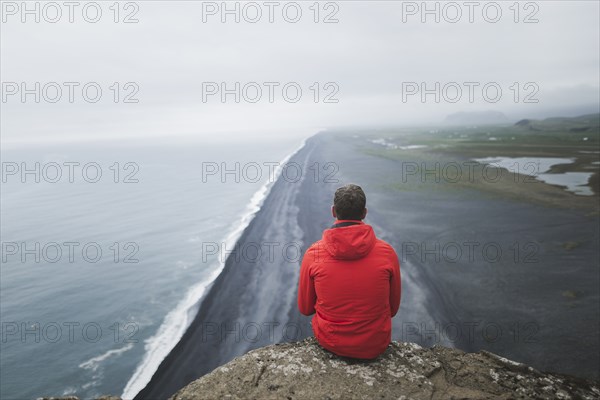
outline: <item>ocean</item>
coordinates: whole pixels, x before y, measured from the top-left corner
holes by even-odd
[[[243,140],[235,144],[189,142],[176,144],[163,140],[130,141],[117,144],[107,142],[31,145],[2,149],[1,225],[2,259],[0,274],[1,345],[0,394],[1,399],[21,399],[75,394],[83,399],[109,393],[131,399],[145,386],[160,363],[181,337],[192,320],[207,288],[220,272],[237,239],[259,208],[271,185],[286,166],[285,160],[303,145],[300,138],[282,137],[277,139]]]

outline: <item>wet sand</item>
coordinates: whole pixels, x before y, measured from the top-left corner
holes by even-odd
[[[599,377],[600,263],[597,244],[600,238],[598,218],[580,210],[549,207],[494,195],[474,189],[402,190],[402,161],[373,156],[363,150],[372,145],[363,137],[320,134],[307,141],[306,146],[289,161],[298,163],[303,172],[301,180],[280,178],[274,185],[264,204],[238,242],[241,255],[228,257],[224,270],[203,299],[196,318],[179,343],[162,363],[149,384],[136,398],[143,399],[165,399],[191,381],[249,350],[277,342],[298,340],[311,335],[310,318],[300,315],[295,305],[300,255],[332,222],[329,208],[336,187],[353,181],[365,189],[369,211],[366,222],[373,225],[378,236],[393,245],[400,257],[403,289],[400,312],[393,320],[393,338],[427,345],[441,344],[471,351],[485,349],[543,370],[556,371],[595,379]],[[494,251],[498,249],[503,253],[499,258]]]

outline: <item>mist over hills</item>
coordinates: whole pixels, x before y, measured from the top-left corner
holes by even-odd
[[[534,131],[541,131],[545,132],[554,131],[583,132],[597,132],[600,128],[600,113],[596,113],[594,114],[588,114],[575,117],[552,117],[541,120],[533,119],[522,119],[516,122],[514,126]]]
[[[447,115],[444,121],[446,124],[455,125],[470,125],[474,124],[479,125],[492,124],[509,123],[510,121],[508,117],[504,113],[497,111],[487,110],[489,111],[459,112]]]

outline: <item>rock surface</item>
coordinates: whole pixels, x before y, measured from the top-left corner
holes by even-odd
[[[488,352],[468,353],[444,347],[423,348],[415,344],[392,342],[384,354],[372,361],[364,361],[341,358],[321,348],[313,337],[300,342],[274,345],[258,349],[239,357],[184,387],[173,396],[170,400],[229,399],[447,399],[453,398],[470,399],[596,399],[600,398],[599,383],[557,374],[543,373],[525,365],[508,360]]]
[[[80,400],[78,397],[74,396],[67,396],[65,397],[41,397],[36,400]],[[95,399],[93,400],[122,400],[120,397],[116,396],[102,396]]]

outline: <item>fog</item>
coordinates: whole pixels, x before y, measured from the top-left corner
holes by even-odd
[[[70,140],[165,137],[218,140],[285,135],[304,136],[322,129],[335,127],[434,124],[443,123],[446,116],[455,112],[492,110],[504,113],[509,120],[597,112],[599,103],[599,3],[595,1],[483,2],[436,2],[348,1],[326,2],[247,2],[143,1],[124,3],[103,2],[47,3],[2,2],[1,49],[1,144]]]

